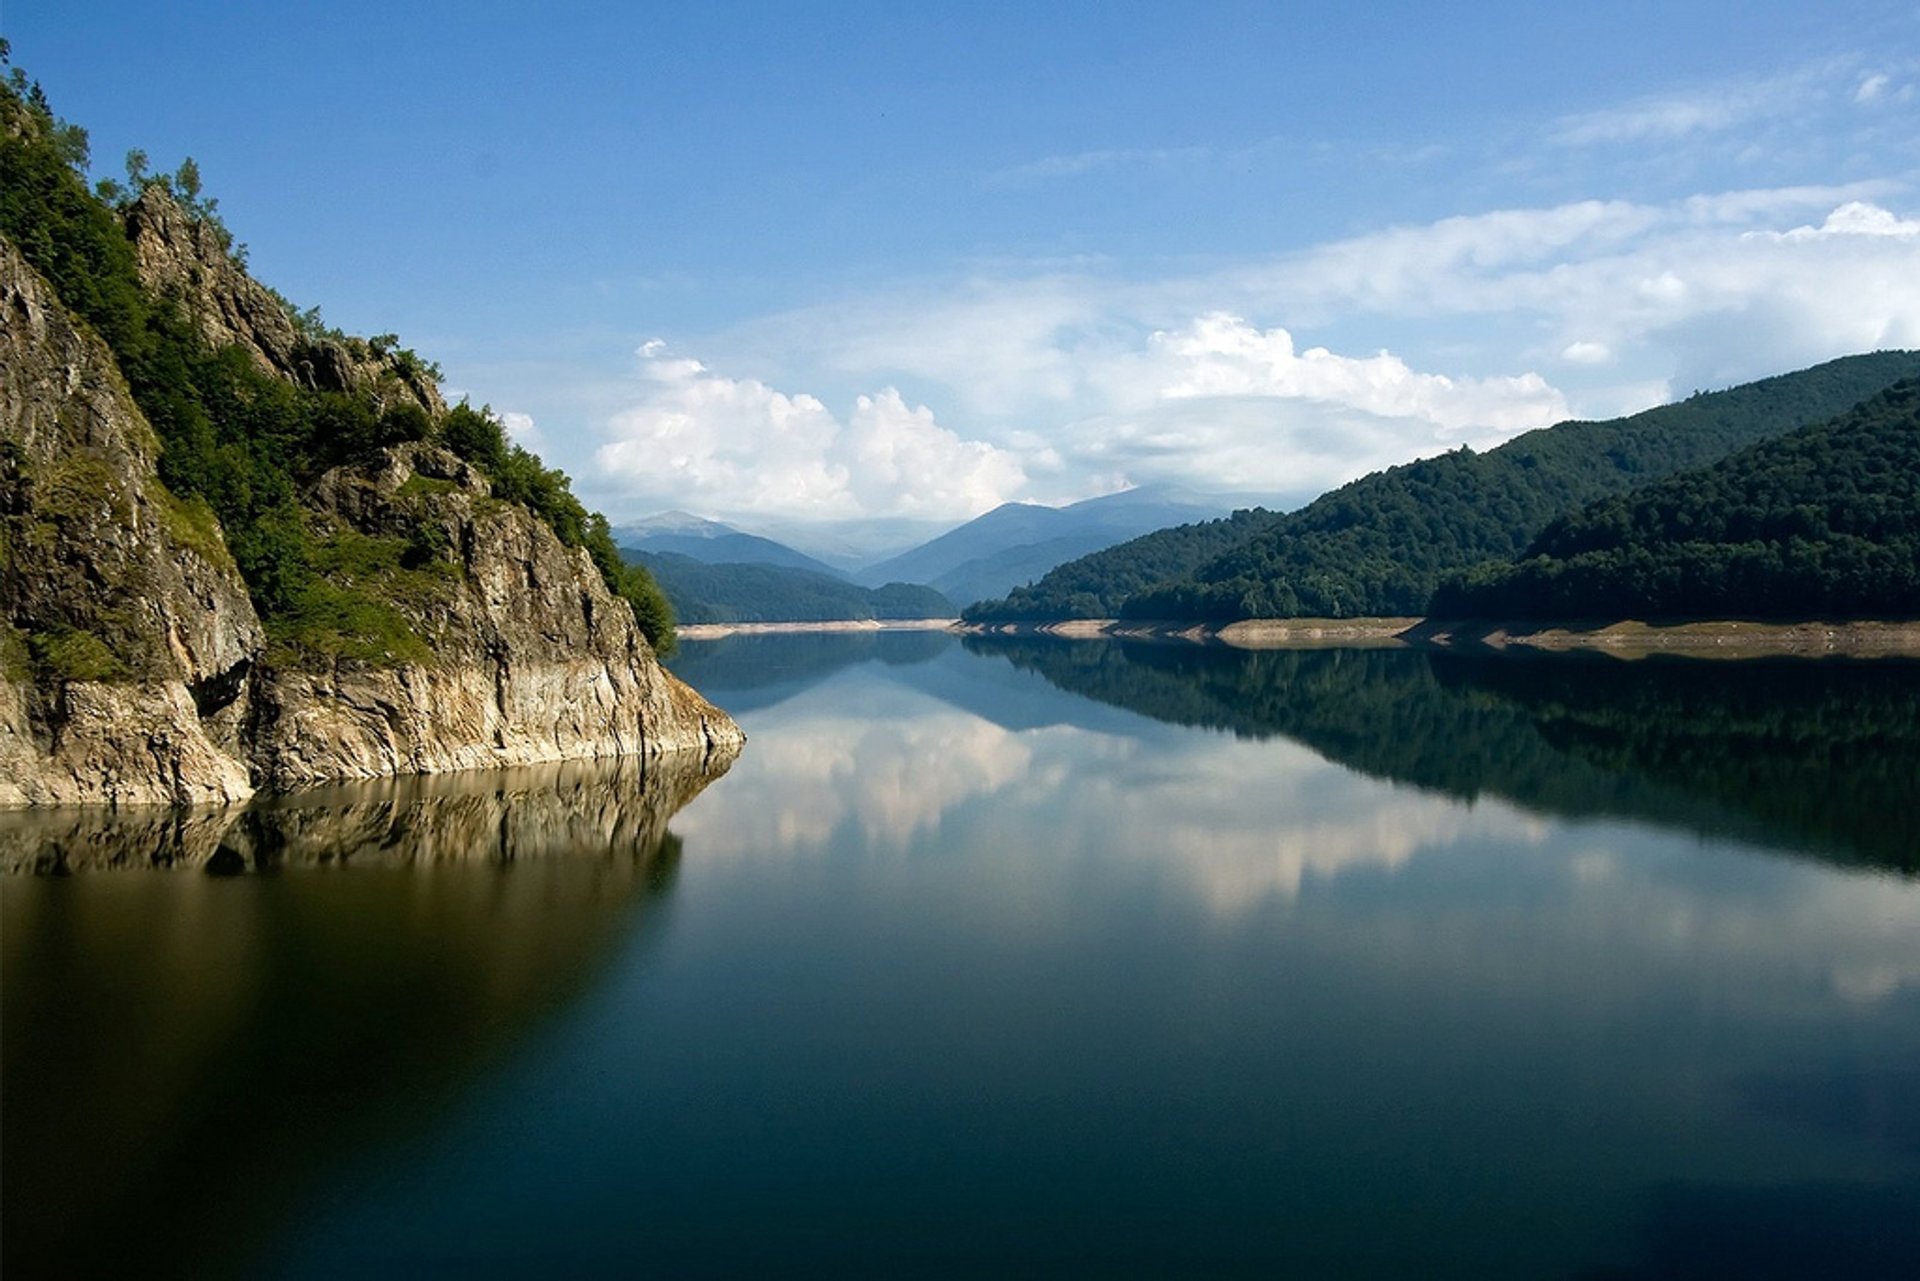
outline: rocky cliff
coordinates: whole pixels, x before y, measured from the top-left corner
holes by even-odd
[[[154,479],[157,443],[104,344],[71,316],[10,243],[0,240],[0,592],[5,605],[4,664],[0,664],[0,804],[233,801],[253,790],[237,737],[242,714],[232,705],[265,641],[249,595],[209,513],[174,499]]]
[[[356,393],[370,397],[379,407],[408,401],[435,415],[445,412],[445,401],[420,364],[384,346],[343,335],[308,336],[300,331],[277,296],[253,279],[230,257],[217,227],[207,219],[194,217],[161,187],[149,187],[126,210],[124,220],[140,281],[150,294],[175,301],[211,348],[237,347],[246,352],[263,371],[315,390]]]
[[[406,569],[374,570],[371,591],[394,590],[391,608],[425,644],[369,663],[272,645],[210,508],[169,493],[156,474],[160,446],[106,345],[72,314],[14,246],[0,237],[0,748],[0,806],[210,802],[335,780],[637,754],[684,753],[727,759],[743,739],[731,720],[661,668],[626,602],[613,595],[584,550],[567,546],[527,507],[496,498],[482,473],[447,450],[416,442],[325,473],[301,500],[316,537],[377,550],[407,543]],[[296,385],[357,393],[383,406],[406,401],[435,416],[446,408],[417,364],[353,339],[303,339],[275,298],[230,262],[215,237],[161,192],[149,190],[125,215],[143,284],[178,303],[210,345],[241,348],[261,369]]]
[[[256,683],[248,736],[259,775],[279,788],[336,780],[674,750],[732,754],[742,739],[732,721],[658,665],[627,604],[613,596],[583,550],[567,548],[525,509],[495,499],[477,469],[444,449],[412,443],[386,452],[377,467],[337,468],[322,479],[307,500],[317,522],[349,537],[396,541],[404,537],[439,550],[417,571],[426,584],[391,598],[414,632],[429,639],[436,661],[379,667],[341,664],[320,671],[275,669]]]

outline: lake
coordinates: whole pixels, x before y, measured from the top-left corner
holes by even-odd
[[[800,1276],[1910,1277],[1920,1246],[1920,663],[1476,657],[1398,649],[1247,652],[1173,645],[978,640],[900,633],[753,637],[685,644],[675,666],[748,729],[746,753],[717,781],[629,764],[457,776],[279,798],[233,815],[0,815],[0,1051],[1,1238],[8,1276]]]

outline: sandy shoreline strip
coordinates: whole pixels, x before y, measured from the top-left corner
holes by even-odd
[[[1155,623],[1098,620],[959,626],[965,633],[1021,636],[1043,635],[1078,639],[1113,638],[1213,644],[1245,649],[1411,646],[1487,651],[1593,651],[1630,659],[1660,653],[1729,658],[1783,655],[1920,656],[1920,621],[1766,622],[1720,620],[1655,623],[1636,621],[1501,621],[1437,622],[1416,618],[1364,618],[1360,619],[1253,619],[1226,625],[1175,622]]]
[[[691,640],[709,640],[735,635],[748,635],[798,633],[827,633],[952,630],[958,627],[958,619],[889,620],[846,620],[803,622],[755,622],[679,625],[675,633],[681,638]]]

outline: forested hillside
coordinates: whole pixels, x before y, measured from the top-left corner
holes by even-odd
[[[1104,577],[1113,560],[1061,566],[1044,589],[1039,585],[968,615],[974,619],[1086,617],[1118,613],[1126,618],[1230,620],[1251,617],[1410,615],[1423,613],[1442,580],[1488,560],[1508,560],[1522,552],[1547,524],[1584,504],[1723,457],[1749,444],[1843,412],[1898,380],[1920,374],[1920,352],[1887,352],[1851,357],[1606,422],[1570,422],[1528,433],[1484,454],[1464,449],[1374,474],[1328,493],[1299,511],[1275,519],[1190,572],[1129,593]],[[1117,566],[1128,575],[1139,576],[1123,554]],[[1156,544],[1136,539],[1140,551],[1157,554]]]
[[[900,582],[869,589],[827,574],[769,564],[712,564],[679,554],[629,551],[629,556],[652,573],[681,623],[796,622],[895,619],[953,618],[953,603],[933,588]]]
[[[1906,381],[1833,421],[1757,445],[1711,466],[1677,475],[1640,491],[1598,502],[1549,525],[1515,564],[1482,567],[1438,592],[1432,612],[1443,617],[1753,618],[1920,617],[1920,384]]]
[[[1255,508],[1235,512],[1229,517],[1158,530],[1055,567],[1037,581],[1015,589],[1003,600],[978,602],[964,610],[963,620],[974,623],[1116,617],[1127,598],[1156,584],[1182,579],[1281,519],[1281,513]]]

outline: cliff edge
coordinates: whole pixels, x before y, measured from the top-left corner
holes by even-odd
[[[259,599],[274,586],[244,573],[209,502],[172,493],[159,474],[163,446],[111,348],[7,238],[0,236],[0,806],[223,802],[328,781],[617,756],[689,753],[721,763],[744,739],[730,718],[663,669],[629,605],[582,545],[569,545],[535,509],[500,495],[483,468],[424,437],[372,445],[305,483],[298,496],[301,545],[330,595],[304,606],[303,630],[263,619]],[[404,405],[408,423],[437,424],[448,412],[417,362],[357,339],[302,337],[277,301],[226,257],[223,246],[163,191],[150,188],[123,214],[142,284],[195,328],[206,352],[240,352],[262,376],[383,415]],[[325,604],[342,599],[374,611],[372,632],[352,617],[326,624]],[[315,643],[314,635],[360,637],[346,648]]]

